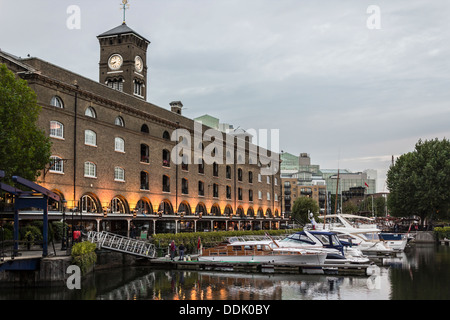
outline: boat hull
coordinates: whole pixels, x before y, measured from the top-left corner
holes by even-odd
[[[232,256],[222,256],[218,255],[208,256],[199,256],[198,261],[218,262],[237,263],[258,263],[281,264],[299,264],[324,265],[327,254],[325,253],[319,253],[317,254],[302,254],[304,255],[294,254],[290,255],[284,254],[279,255],[275,254],[271,255],[239,256],[240,255]]]

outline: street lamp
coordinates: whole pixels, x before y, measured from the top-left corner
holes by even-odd
[[[61,250],[67,250],[67,233],[65,217],[65,210],[67,201],[63,199],[61,202],[62,204],[63,223],[62,239]]]

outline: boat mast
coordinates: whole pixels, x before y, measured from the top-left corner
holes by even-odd
[[[338,168],[338,173],[336,186],[336,190],[335,205],[335,210],[334,214],[336,214],[337,210],[338,196],[339,179],[339,175],[340,173]]]

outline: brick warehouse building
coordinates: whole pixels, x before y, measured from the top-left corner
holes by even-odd
[[[171,110],[162,108],[146,101],[147,71],[147,48],[150,42],[124,24],[98,36],[100,46],[99,83],[37,58],[19,58],[0,50],[0,61],[19,76],[28,81],[29,85],[36,93],[42,110],[37,124],[50,136],[52,143],[52,161],[42,173],[37,182],[46,188],[59,194],[64,201],[60,203],[52,203],[48,219],[60,220],[64,209],[69,223],[72,219],[88,230],[109,231],[128,235],[131,225],[148,229],[149,233],[240,229],[276,229],[286,222],[281,213],[281,182],[279,170],[273,175],[261,175],[261,158],[253,151],[259,149],[246,140],[244,155],[237,152],[240,137],[232,136],[232,147],[223,152],[223,162],[195,164],[191,162],[176,165],[170,155],[178,140],[171,137],[175,129],[184,129],[193,136],[196,123],[182,115],[182,103],[178,101],[170,102]],[[38,213],[27,211],[20,214],[22,220],[36,218]],[[193,139],[188,142],[192,157],[196,157]],[[198,148],[208,150],[209,141],[204,141]],[[209,127],[200,125],[202,136]],[[8,218],[10,213],[5,209],[2,216]],[[6,194],[3,201],[10,202]]]

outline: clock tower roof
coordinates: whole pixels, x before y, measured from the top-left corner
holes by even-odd
[[[144,40],[145,42],[150,43],[150,41],[143,37],[126,25],[126,23],[122,23],[121,25],[103,33],[97,36],[98,39],[103,38],[120,35],[131,34],[133,34],[138,37]]]

